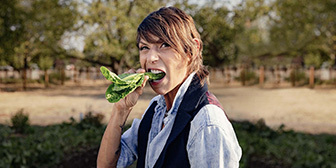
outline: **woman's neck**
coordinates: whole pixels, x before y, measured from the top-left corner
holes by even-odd
[[[176,95],[178,91],[182,84],[182,83],[178,85],[172,90],[166,94],[164,96],[166,104],[167,110],[168,111],[171,109]]]
[[[176,86],[176,87],[166,94],[164,96],[166,104],[167,110],[168,112],[171,109],[176,95],[178,91],[182,84],[183,84],[190,74],[191,73],[188,73],[181,83]]]

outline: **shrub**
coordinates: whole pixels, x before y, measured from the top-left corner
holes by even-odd
[[[87,152],[88,148],[91,151],[98,148],[104,131],[104,127],[97,128],[92,126],[86,129],[81,129],[77,126],[77,122],[72,123],[65,123],[47,126],[31,126],[32,132],[24,136],[17,136],[7,127],[3,125],[0,125],[0,167],[52,167],[61,167],[63,161],[70,159],[80,152]],[[85,165],[80,167],[93,167]],[[80,158],[85,160],[88,158]]]
[[[235,79],[239,81],[242,83],[243,87],[244,86],[247,84],[248,85],[253,85],[258,83],[258,78],[257,74],[253,71],[245,70],[245,69],[240,72],[240,76]]]
[[[290,77],[285,80],[287,80],[291,82],[292,86],[301,86],[309,83],[309,79],[306,75],[304,71],[297,70],[293,70],[292,72],[291,70]]]
[[[1,82],[1,83],[6,84],[17,84],[22,83],[22,78],[16,78],[10,77],[12,78],[3,78]],[[28,77],[27,82],[28,83],[35,83],[40,81],[38,81],[33,79],[29,79]]]
[[[49,73],[49,82],[50,84],[54,84],[56,85],[60,84],[62,79],[62,75],[58,72],[53,72]],[[45,82],[45,76],[44,74],[40,76],[40,80],[42,84],[43,83]],[[68,77],[64,77],[64,80],[70,80],[70,78]]]
[[[34,131],[30,134],[23,137],[11,136],[12,130],[5,126],[0,124],[0,167],[68,167],[96,167],[96,157],[101,139],[105,129],[104,127],[97,128],[88,124],[86,126],[92,126],[86,129],[77,128],[77,124],[83,123],[84,119],[80,123],[71,118],[70,123],[66,123],[55,125],[40,127],[42,126],[31,126]],[[243,153],[240,163],[240,168],[256,167],[260,168],[267,167],[280,167],[284,168],[291,167],[336,167],[335,157],[336,159],[336,135],[321,134],[317,135],[307,134],[284,130],[282,126],[275,130],[269,128],[263,120],[260,120],[254,124],[247,121],[232,121],[233,126],[237,135],[240,146],[242,147]],[[95,118],[100,115],[88,114],[83,118]],[[86,122],[90,120],[85,120],[85,123],[96,123],[94,122]],[[75,166],[78,161],[81,166]]]
[[[29,119],[29,115],[24,113],[24,109],[19,109],[14,116],[11,117],[12,128],[12,130],[13,128],[16,133],[21,133],[21,134],[25,133],[29,130],[30,124]]]
[[[255,167],[280,167],[284,168],[291,167],[336,167],[335,159],[336,155],[335,151],[336,149],[336,135],[320,134],[316,135],[300,133],[301,132],[295,132],[291,130],[285,130],[283,125],[276,130],[274,130],[268,127],[263,120],[259,120],[255,125],[247,121],[232,121],[233,126],[235,129],[239,143],[242,147],[243,153],[240,163],[240,168]]]
[[[104,117],[104,115],[99,113],[95,114],[92,113],[94,112],[89,111],[89,112],[85,114],[84,118],[79,122],[78,126],[83,129],[86,129],[90,127],[94,127],[99,128],[103,126],[103,122],[102,124]]]

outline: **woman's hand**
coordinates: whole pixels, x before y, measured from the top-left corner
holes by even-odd
[[[97,159],[97,167],[116,167],[117,163],[120,153],[121,149],[121,145],[120,143],[121,139],[122,129],[127,119],[129,114],[134,106],[137,102],[139,97],[142,93],[146,82],[149,78],[148,76],[145,76],[144,80],[141,86],[136,89],[136,90],[129,94],[124,98],[115,103],[114,104],[110,120],[104,133],[101,143]],[[143,73],[146,71],[143,69],[137,69],[136,73]],[[135,73],[136,70],[130,70],[125,73]]]
[[[143,92],[143,88],[144,88],[146,83],[149,78],[148,76],[145,76],[144,80],[141,86],[136,89],[136,90],[129,94],[124,98],[114,104],[115,110],[119,112],[123,117],[126,120],[129,114],[132,109],[136,104],[139,98],[139,97]],[[145,73],[145,70],[143,69],[139,69],[136,71],[133,69],[130,70],[125,73]]]

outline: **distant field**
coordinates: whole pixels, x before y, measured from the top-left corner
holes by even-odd
[[[276,128],[283,124],[285,128],[312,133],[331,133],[336,134],[336,89],[309,89],[304,87],[298,88],[289,88],[273,89],[267,88],[261,89],[257,86],[247,87],[234,86],[230,87],[223,87],[215,83],[210,86],[210,91],[215,94],[222,104],[228,115],[231,120],[248,120],[254,122],[263,118],[268,126]],[[9,124],[10,118],[15,112],[22,108],[30,115],[31,123],[39,125],[46,125],[68,121],[71,116],[78,120],[81,114],[90,111],[96,113],[104,113],[106,122],[109,117],[112,104],[108,103],[104,97],[105,90],[110,83],[103,81],[97,81],[95,82],[87,82],[78,86],[71,84],[66,84],[65,86],[46,89],[36,89],[24,92],[0,92],[0,123]],[[145,91],[129,118],[129,122],[134,118],[140,118],[147,107],[150,100],[156,94],[147,86]]]

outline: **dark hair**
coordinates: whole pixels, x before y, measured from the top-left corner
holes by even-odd
[[[175,7],[163,7],[158,10],[151,13],[142,21],[137,30],[137,45],[139,48],[139,43],[141,39],[151,43],[155,43],[159,42],[153,37],[158,37],[160,42],[164,42],[169,44],[173,48],[183,56],[190,57],[190,61],[188,67],[190,72],[196,71],[197,74],[200,79],[202,85],[209,73],[207,69],[203,64],[203,60],[202,56],[203,44],[200,35],[197,30],[195,26],[194,21],[191,16],[187,14],[183,11]],[[196,41],[194,39],[196,38],[199,43],[199,49]]]

